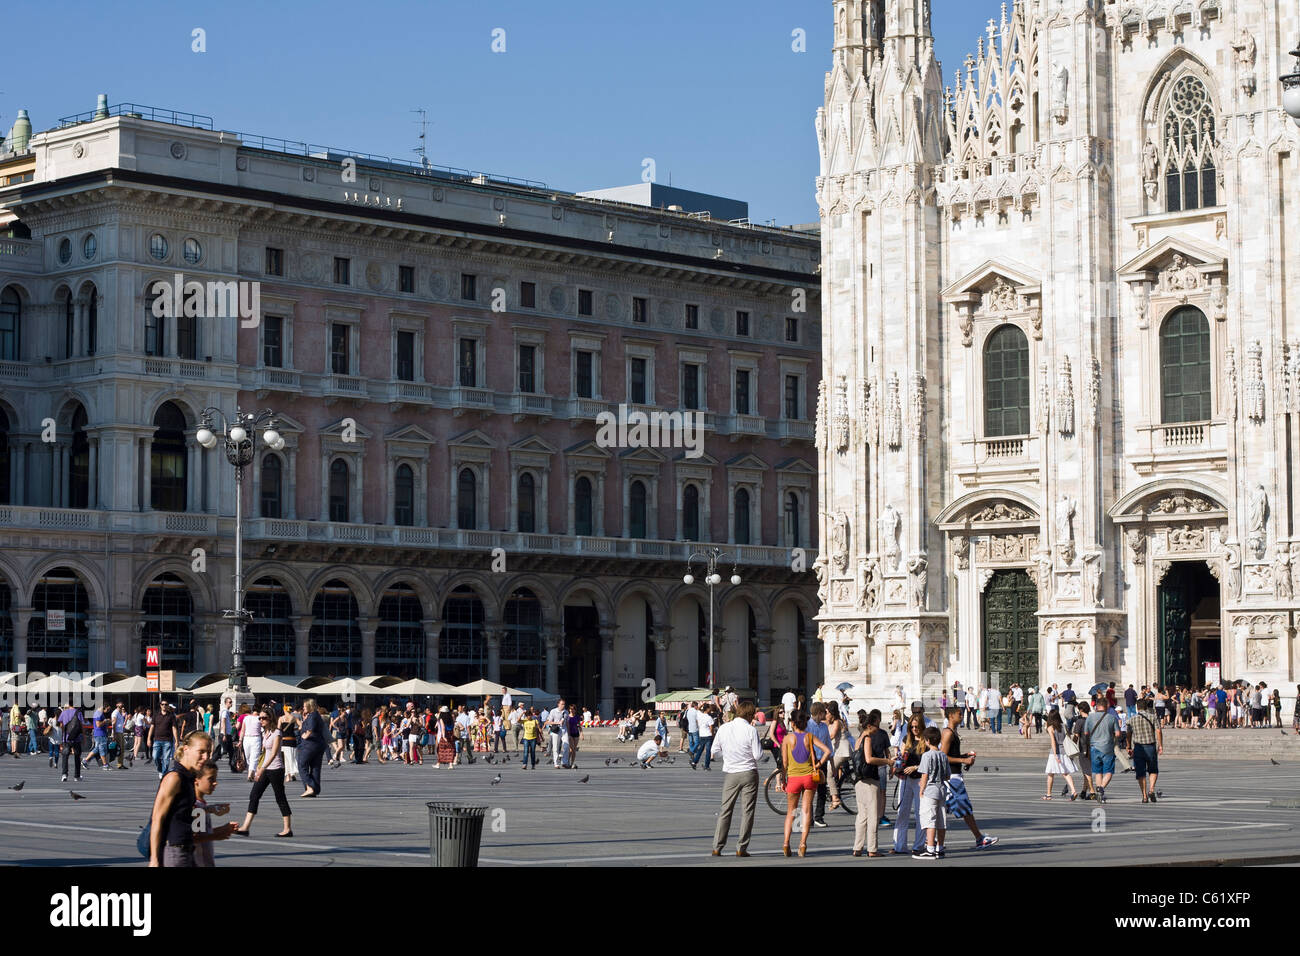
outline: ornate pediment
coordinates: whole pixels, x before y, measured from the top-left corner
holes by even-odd
[[[1163,496],[1151,502],[1146,510],[1148,515],[1161,517],[1179,515],[1200,515],[1220,510],[1218,506],[1201,496],[1179,492]]]
[[[943,290],[943,299],[954,310],[963,338],[963,345],[972,346],[975,321],[983,319],[1002,321],[1011,316],[1028,316],[1033,327],[1035,338],[1041,338],[1041,286],[1028,270],[1000,261],[991,260]]]
[[[1120,268],[1119,273],[1121,280],[1131,283],[1142,283],[1152,296],[1169,296],[1186,300],[1192,293],[1209,293],[1213,287],[1223,284],[1226,271],[1226,255],[1220,250],[1186,238],[1169,236],[1145,250]]]
[[[1018,521],[1031,520],[1036,517],[1029,511],[1017,505],[1004,502],[996,502],[972,514],[970,520],[974,523],[997,521]]]

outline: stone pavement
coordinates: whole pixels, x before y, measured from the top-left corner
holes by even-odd
[[[488,806],[481,865],[795,865],[922,866],[909,858],[852,859],[852,817],[840,811],[827,814],[830,827],[813,831],[808,858],[785,860],[780,853],[782,817],[769,810],[760,795],[751,861],[708,856],[722,780],[720,769],[691,771],[684,762],[645,771],[621,763],[605,767],[603,755],[572,771],[541,765],[536,771],[478,763],[453,770],[371,764],[326,770],[322,798],[298,800],[299,787],[290,786],[296,837],[291,842],[272,838],[279,823],[273,800],[265,798],[250,839],[232,838],[216,846],[219,866],[429,865],[426,800],[456,800]],[[1272,800],[1289,801],[1300,786],[1300,767],[1257,760],[1226,763],[1174,758],[1162,761],[1161,803],[1142,806],[1131,774],[1117,777],[1105,808],[1091,802],[1043,801],[1042,758],[993,758],[986,773],[979,764],[967,781],[980,824],[1003,841],[995,850],[976,852],[964,825],[948,839],[948,866],[1196,862],[1234,860],[1281,863],[1300,861],[1300,810],[1268,806]],[[75,802],[43,758],[0,761],[0,865],[143,865],[135,849],[136,834],[147,819],[158,776],[143,765],[126,772],[89,769],[75,789],[88,799]],[[215,799],[232,802],[232,819],[241,820],[249,784],[224,769]],[[881,840],[893,840],[893,829],[884,828]],[[7,788],[25,779],[21,793]]]

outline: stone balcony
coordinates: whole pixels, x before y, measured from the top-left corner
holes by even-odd
[[[1223,471],[1227,469],[1227,448],[1229,433],[1227,421],[1208,421],[1151,424],[1137,427],[1138,445],[1127,457],[1139,475],[1148,475],[1156,472]]]
[[[969,452],[954,463],[953,470],[963,485],[970,488],[1014,482],[1037,482],[1039,472],[1039,435],[1018,435],[966,439],[961,445]]]

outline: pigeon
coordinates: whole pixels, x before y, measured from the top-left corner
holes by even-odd
[[[1279,765],[1278,761],[1270,757],[1270,763],[1275,766]]]
[[[69,791],[71,796],[74,801],[88,799],[83,795],[79,794],[73,791]]]
[[[502,779],[502,774],[498,773],[490,783],[494,786],[500,783]]]
[[[590,778],[589,774],[584,776],[579,782],[584,784],[588,782]]]
[[[605,764],[607,767],[610,766],[611,762],[611,758],[606,757],[608,758],[605,759]]]
[[[612,763],[617,764],[619,763],[619,758],[613,758]]]
[[[490,764],[495,764],[495,757],[491,754],[486,755],[486,761]]]
[[[1283,729],[1279,732],[1284,736],[1288,735],[1287,734],[1287,732]]]
[[[25,785],[25,781],[20,781],[18,784],[10,786],[9,789],[16,792],[21,791]]]
[[[995,766],[994,769],[995,772],[1000,772],[1000,768]]]
[[[983,772],[985,772],[987,773],[989,768],[988,767],[986,764],[984,767],[983,765]]]

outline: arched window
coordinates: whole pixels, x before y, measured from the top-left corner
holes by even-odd
[[[346,583],[339,580],[330,580],[323,586],[314,599],[312,611],[313,623],[309,633],[309,672],[313,675],[342,677],[360,675],[362,637],[358,624],[359,610],[356,600]]]
[[[682,536],[685,541],[700,541],[700,517],[699,494],[698,488],[693,484],[688,484],[683,488],[682,501]]]
[[[575,534],[588,536],[593,534],[593,513],[592,486],[590,480],[584,476],[577,479],[575,483],[574,494],[575,522]]]
[[[141,662],[143,670],[145,647],[159,646],[166,665],[181,671],[194,670],[192,631],[193,615],[193,602],[188,588],[178,576],[172,573],[164,573],[154,580],[145,593],[142,607],[144,628],[141,633]]]
[[[37,583],[32,596],[33,613],[28,625],[27,652],[27,670],[49,674],[59,672],[88,670],[88,622],[90,610],[87,592],[75,571],[65,566],[47,572]]]
[[[1162,422],[1167,423],[1208,421],[1211,417],[1211,374],[1209,325],[1204,314],[1193,306],[1175,310],[1164,322],[1160,336],[1162,407]]]
[[[76,354],[75,337],[76,333],[75,322],[75,302],[70,292],[68,292],[64,304],[64,359],[72,359]]]
[[[524,587],[513,592],[503,609],[504,632],[500,646],[500,680],[509,686],[538,687],[544,680],[544,655],[541,636],[542,614],[541,604],[533,592]]]
[[[1163,169],[1165,180],[1167,210],[1171,212],[1217,206],[1216,133],[1215,107],[1205,86],[1196,76],[1185,74],[1175,81],[1166,98],[1163,115]]]
[[[792,547],[801,547],[800,532],[799,498],[795,492],[790,492],[786,494],[785,510],[787,537],[787,546]]]
[[[378,614],[379,622],[375,639],[375,665],[378,673],[390,674],[408,679],[423,679],[425,672],[425,640],[422,625],[424,614],[421,602],[413,589],[408,584],[397,584],[382,593]]]
[[[69,473],[69,495],[68,508],[84,509],[89,507],[90,476],[89,471],[89,444],[86,433],[87,415],[83,406],[78,405],[72,417],[72,441],[68,465]]]
[[[439,679],[454,684],[464,683],[470,680],[486,677],[486,644],[483,631],[484,607],[476,593],[467,585],[459,585],[444,602],[442,611],[443,623],[439,645],[440,670]]]
[[[990,336],[984,349],[985,437],[1020,436],[1030,432],[1030,416],[1029,351],[1027,339],[1023,331],[1014,325],[1004,325]]]
[[[249,676],[262,676],[269,673],[293,673],[295,665],[295,638],[292,601],[283,585],[275,578],[266,577],[257,579],[248,589],[245,598],[245,608],[252,613],[252,619],[243,632],[244,659]]]
[[[4,411],[0,409],[0,504],[11,504],[10,467],[9,435],[10,425],[7,415]]]
[[[477,485],[476,476],[473,470],[468,468],[463,468],[458,475],[457,484],[457,528],[464,530],[473,530],[477,528]]]
[[[199,343],[198,320],[196,316],[186,314],[182,310],[176,317],[176,338],[177,356],[182,359],[196,360],[198,356]]]
[[[517,482],[516,502],[517,506],[517,523],[519,532],[532,533],[536,530],[535,507],[535,482],[531,473],[525,472],[519,475]]]
[[[334,522],[346,522],[350,521],[349,514],[350,484],[348,464],[341,458],[337,458],[330,464],[329,479],[329,521]]]
[[[647,502],[646,487],[642,481],[632,481],[629,491],[628,537],[644,539],[647,533]]]
[[[13,287],[7,287],[0,294],[0,361],[18,361],[20,357],[21,331],[21,301],[18,293]]]
[[[740,488],[735,491],[734,503],[735,544],[750,544],[750,495],[748,489]]]
[[[282,518],[282,466],[280,458],[273,454],[267,454],[262,461],[260,481],[261,516],[265,518]]]
[[[155,413],[154,424],[156,428],[151,447],[151,505],[154,510],[180,512],[187,509],[187,456],[184,415],[174,403],[166,402]]]
[[[399,526],[413,526],[415,522],[414,513],[414,474],[412,468],[406,464],[401,464],[396,471],[394,481],[394,523]]]

